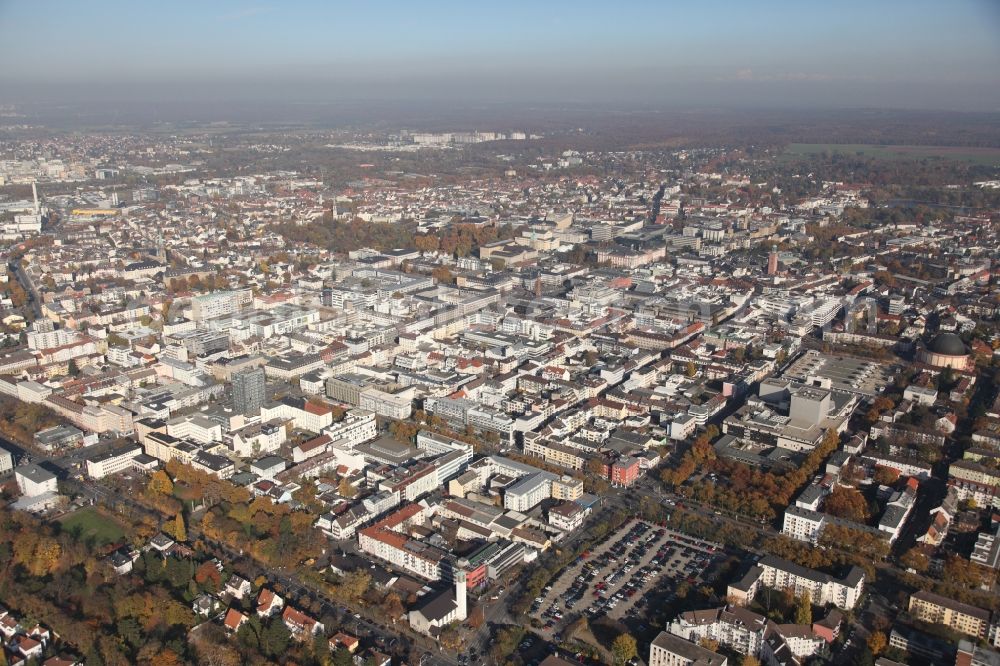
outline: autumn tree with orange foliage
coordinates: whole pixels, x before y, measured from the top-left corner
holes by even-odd
[[[168,635],[186,634],[195,621],[187,601],[162,584],[145,581],[135,576],[117,576],[110,567],[101,548],[78,533],[60,531],[32,516],[17,512],[8,514],[0,524],[0,553],[7,552],[10,557],[0,557],[0,578],[7,581],[4,590],[4,605],[18,615],[36,618],[58,635],[56,649],[68,648],[85,656],[86,662],[112,665],[185,663],[189,660],[182,641],[180,653],[173,647],[163,647]],[[128,516],[115,517],[131,540],[132,530],[147,526],[139,521],[130,523]],[[132,642],[121,641],[122,630],[127,630]]]
[[[858,490],[844,486],[837,485],[824,501],[824,510],[827,514],[860,523],[865,524],[870,517],[867,501]]]
[[[202,589],[213,592],[218,591],[222,585],[221,575],[215,564],[211,561],[206,561],[199,566],[195,573],[195,581]]]
[[[674,469],[664,468],[659,474],[665,485],[677,488],[685,495],[756,519],[769,520],[787,505],[802,486],[806,484],[823,462],[839,446],[839,434],[834,430],[828,430],[820,444],[809,453],[800,465],[783,473],[764,471],[728,458],[717,458],[710,442],[719,433],[710,426],[705,433],[699,436]],[[714,483],[704,479],[689,487],[679,488],[699,470],[716,473],[726,483]]]
[[[888,486],[894,485],[900,479],[900,471],[893,468],[879,465],[876,465],[873,475],[873,480],[876,484]]]

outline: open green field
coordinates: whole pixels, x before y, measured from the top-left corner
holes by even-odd
[[[92,507],[87,507],[79,510],[65,517],[61,521],[63,531],[75,535],[81,540],[92,540],[96,545],[101,546],[118,542],[124,538],[124,533],[117,523],[106,517]]]
[[[789,157],[806,157],[823,153],[847,155],[886,160],[912,160],[935,159],[969,162],[980,165],[993,165],[1000,164],[1000,148],[949,146],[887,145],[865,144],[829,144],[793,143],[786,146],[785,155]]]

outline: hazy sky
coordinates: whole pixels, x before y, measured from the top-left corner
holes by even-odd
[[[690,105],[863,106],[1000,111],[1000,0],[806,0],[660,1],[516,0],[443,2],[356,0],[213,1],[0,0],[0,102],[106,98],[122,101],[190,98],[328,101],[347,99],[389,99]]]

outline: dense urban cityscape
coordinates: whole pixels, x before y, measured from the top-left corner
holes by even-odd
[[[130,110],[95,121],[86,106],[10,102],[0,115],[0,666],[142,666],[272,664],[307,666],[611,666],[1000,665],[1000,119],[995,112],[912,110],[714,112],[487,106],[411,112],[404,104],[342,122],[301,118],[302,107],[267,122],[203,111]],[[262,7],[219,19],[256,18]]]

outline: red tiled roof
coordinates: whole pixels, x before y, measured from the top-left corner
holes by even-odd
[[[318,622],[304,613],[290,606],[286,606],[282,614],[283,621],[287,624],[291,624],[302,629],[311,631],[313,626]]]
[[[317,415],[323,415],[331,413],[332,409],[327,405],[322,404],[310,401],[306,401],[304,407],[304,411]]]
[[[329,639],[331,643],[337,645],[341,645],[349,650],[351,649],[359,644],[359,639],[351,635],[341,632],[339,632]]]
[[[224,625],[228,628],[235,631],[247,619],[245,615],[236,609],[230,608],[227,612],[224,621]]]
[[[332,441],[328,435],[324,434],[307,441],[299,445],[298,448],[303,452],[308,452],[327,445]]]
[[[18,650],[25,653],[41,645],[40,641],[39,641],[27,636],[17,639]]]
[[[265,612],[269,610],[273,604],[275,597],[274,592],[267,588],[262,588],[257,600],[258,612]]]

